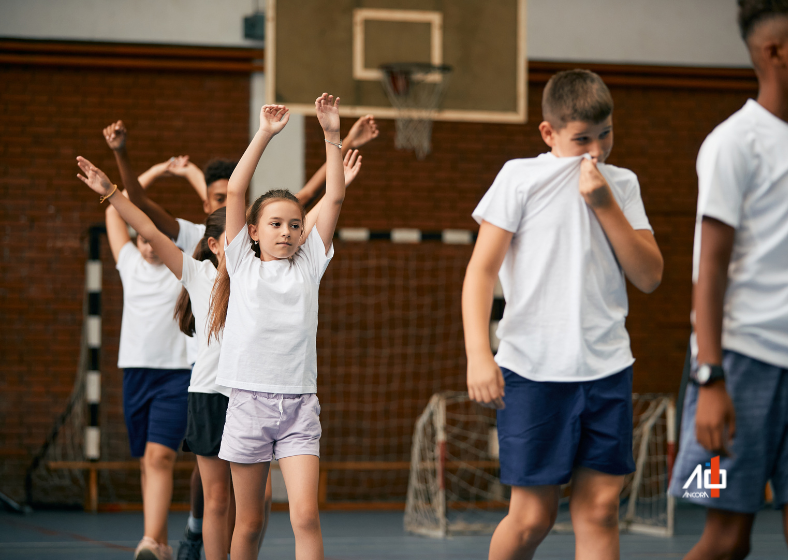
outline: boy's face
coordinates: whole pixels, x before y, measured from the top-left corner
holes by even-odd
[[[205,213],[209,215],[215,211],[226,206],[227,202],[227,197],[228,179],[219,179],[207,186],[207,199],[203,205]]]
[[[583,155],[587,153],[594,157],[600,162],[605,162],[613,147],[612,114],[600,123],[590,123],[582,121],[571,121],[558,131],[547,121],[541,122],[539,129],[546,144],[550,147],[553,154],[558,157],[571,157]]]

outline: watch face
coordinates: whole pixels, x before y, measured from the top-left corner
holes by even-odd
[[[696,377],[699,384],[705,384],[709,379],[711,375],[711,367],[707,364],[702,364],[698,369]]]

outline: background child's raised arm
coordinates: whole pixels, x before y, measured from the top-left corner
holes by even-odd
[[[289,120],[289,112],[286,106],[278,105],[264,105],[261,110],[259,130],[236,166],[228,182],[226,225],[226,243],[229,245],[242,228],[246,226],[246,192],[261,157],[270,140],[284,128]]]
[[[351,150],[345,156],[343,162],[343,169],[345,184],[346,190],[359,173],[361,168],[362,158],[359,154],[358,150]],[[304,226],[304,231],[306,235],[302,236],[301,243],[305,242],[309,233],[315,225],[323,204],[323,198],[306,214],[306,222]]]
[[[101,196],[109,196],[108,200],[116,212],[107,211],[107,228],[111,249],[116,262],[121,249],[129,240],[128,234],[125,223],[127,223],[148,241],[161,260],[175,275],[180,280],[182,274],[183,254],[168,237],[159,230],[150,218],[117,190],[104,173],[90,162],[81,156],[77,158],[78,164],[84,174],[77,175],[80,179]]]
[[[104,129],[103,133],[108,145],[113,151],[120,173],[123,184],[129,196],[129,200],[150,217],[158,229],[174,240],[178,236],[180,227],[177,221],[160,206],[149,198],[140,184],[138,178],[131,165],[126,149],[127,132],[122,121],[118,121]]]
[[[359,148],[375,138],[380,134],[373,116],[374,115],[366,115],[357,120],[342,143],[342,154],[346,159],[347,153]],[[326,164],[323,164],[307,182],[301,190],[295,195],[303,206],[307,206],[318,194],[324,186],[326,179]],[[347,187],[349,183],[346,172],[346,177],[345,186]],[[308,232],[311,228],[304,230]]]
[[[140,185],[143,189],[147,189],[154,181],[160,177],[169,175],[185,178],[189,183],[203,202],[207,199],[207,186],[205,182],[204,174],[200,168],[190,161],[188,155],[172,156],[169,160],[154,165],[139,176],[138,181]]]
[[[341,149],[337,147],[341,140],[339,129],[340,124],[339,109],[340,99],[325,93],[315,101],[317,116],[325,135],[326,145],[326,164],[327,168],[326,193],[315,225],[323,241],[326,253],[329,251],[345,194],[343,167]]]

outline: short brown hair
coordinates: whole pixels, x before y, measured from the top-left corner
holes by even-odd
[[[560,72],[551,77],[544,90],[542,100],[543,119],[550,123],[555,129],[561,129],[568,123],[572,121],[582,121],[596,124],[607,118],[613,112],[613,100],[609,90],[600,77],[596,73],[586,70],[576,69]]]

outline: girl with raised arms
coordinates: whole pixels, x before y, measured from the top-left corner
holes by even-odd
[[[217,274],[216,266],[223,266],[226,208],[220,208],[207,217],[204,235],[191,257],[181,252],[170,238],[158,230],[150,218],[116,190],[105,174],[81,156],[78,160],[83,175],[78,176],[95,191],[106,197],[112,205],[111,212],[119,215],[144,237],[163,263],[184,287],[175,309],[175,317],[183,332],[196,338],[198,342],[198,354],[189,385],[188,418],[185,447],[196,454],[200,468],[206,498],[203,536],[207,560],[225,560],[232,531],[232,516],[230,510],[230,464],[218,457],[225,421],[230,389],[216,383],[222,335],[210,338],[206,329],[211,295]],[[343,183],[348,186],[360,171],[361,159],[356,150],[347,153],[344,161]],[[167,558],[172,554],[165,545],[147,541],[140,557]],[[322,199],[306,218],[307,231],[311,230],[323,205]]]
[[[217,382],[232,388],[219,457],[230,462],[236,497],[236,524],[231,549],[232,560],[251,560],[257,557],[257,544],[263,522],[263,497],[271,459],[277,457],[287,489],[298,560],[323,559],[323,547],[318,510],[319,442],[321,434],[319,402],[315,394],[317,373],[316,346],[319,282],[333,254],[332,239],[344,197],[338,98],[323,93],[315,102],[317,116],[325,135],[327,176],[325,193],[313,230],[304,229],[304,209],[287,190],[274,190],[260,196],[246,212],[245,196],[252,176],[268,143],[288,123],[289,111],[282,105],[266,105],[261,110],[260,127],[229,180],[228,189],[225,261],[220,269],[211,304],[211,337],[224,333]]]

